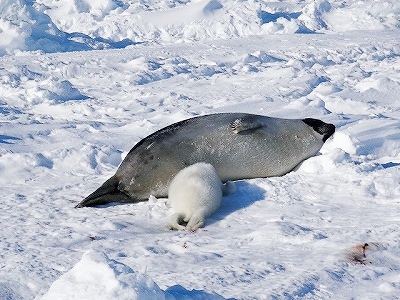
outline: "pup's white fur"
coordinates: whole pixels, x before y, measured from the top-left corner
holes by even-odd
[[[174,178],[169,186],[168,197],[168,201],[175,213],[169,218],[169,227],[172,229],[194,231],[204,226],[205,218],[215,212],[220,206],[223,194],[228,194],[234,192],[234,185],[230,182],[224,185],[211,164],[201,162],[192,165],[181,170]],[[179,224],[183,221],[187,223],[186,227]]]

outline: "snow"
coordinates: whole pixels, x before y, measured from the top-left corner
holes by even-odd
[[[395,0],[314,0],[277,1],[187,0],[103,0],[99,1],[75,0],[3,0],[0,4],[0,188],[2,233],[0,240],[0,299],[9,299],[207,299],[396,299],[400,293],[400,205],[400,4]],[[246,112],[284,118],[314,117],[336,125],[337,131],[325,144],[318,155],[307,160],[294,171],[282,177],[236,181],[236,192],[223,198],[220,209],[206,221],[206,226],[193,233],[167,230],[167,217],[171,212],[165,200],[150,197],[148,202],[77,209],[73,207],[114,173],[125,155],[142,138],[163,127],[189,117],[215,112]]]
[[[80,261],[69,271],[54,282],[48,292],[42,298],[43,300],[48,299],[85,299],[90,295],[96,299],[165,299],[164,294],[155,284],[152,280],[141,274],[136,274],[132,269],[125,265],[109,259],[105,254],[94,252],[90,250],[85,253]]]

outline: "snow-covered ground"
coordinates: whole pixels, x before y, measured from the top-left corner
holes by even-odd
[[[0,4],[0,278],[0,299],[359,299],[396,299],[400,293],[400,3],[396,0],[295,0],[291,1],[175,0],[2,0]],[[224,198],[220,210],[207,220],[206,227],[194,233],[167,230],[168,209],[164,199],[150,198],[148,202],[77,209],[73,207],[115,172],[123,157],[142,138],[169,124],[193,116],[217,112],[246,112],[284,118],[314,117],[336,125],[337,131],[316,156],[305,161],[297,170],[281,177],[238,181],[235,193]]]

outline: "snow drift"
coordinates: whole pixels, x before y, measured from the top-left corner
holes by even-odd
[[[36,0],[3,0],[0,4],[0,188],[2,233],[0,241],[0,299],[29,299],[54,298],[56,294],[86,298],[145,295],[169,299],[396,299],[400,293],[399,201],[400,197],[400,79],[399,2],[394,0],[372,1],[308,0],[304,1],[154,0],[132,1],[126,0]],[[337,131],[316,156],[305,161],[297,170],[281,177],[238,181],[236,193],[224,198],[218,211],[207,222],[206,227],[194,233],[172,232],[167,229],[168,207],[165,200],[150,197],[148,202],[78,210],[73,208],[88,193],[113,174],[125,155],[134,144],[158,129],[189,117],[216,112],[247,112],[287,118],[313,117],[336,125]],[[96,283],[105,289],[92,289]]]

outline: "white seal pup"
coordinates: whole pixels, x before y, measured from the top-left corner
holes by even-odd
[[[215,169],[211,164],[200,162],[180,170],[171,182],[168,192],[168,202],[174,212],[169,221],[169,225],[170,229],[195,231],[199,228],[204,226],[205,218],[217,211],[221,203],[222,196],[234,192],[234,184],[230,182],[223,184]],[[186,227],[181,225],[182,222],[187,223]]]
[[[292,170],[304,160],[316,154],[325,142],[335,132],[335,126],[316,119],[284,119],[244,113],[222,113],[196,117],[173,124],[161,129],[139,141],[131,150],[125,158],[114,175],[95,191],[80,202],[77,207],[91,206],[113,202],[136,202],[148,200],[150,195],[162,198],[167,197],[169,185],[172,179],[181,169],[198,162],[206,162],[212,164],[223,182],[235,180],[262,177],[281,176]]]

